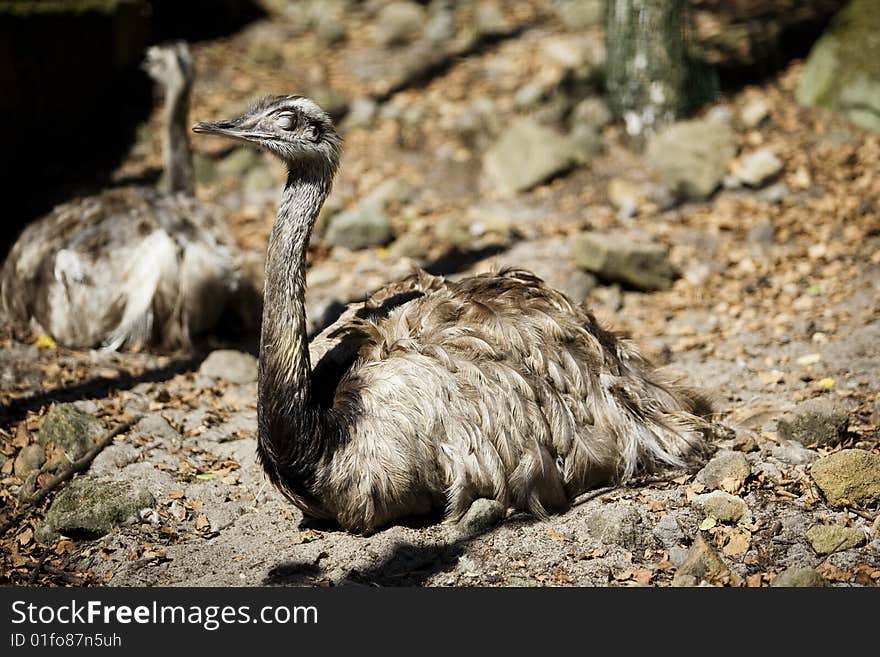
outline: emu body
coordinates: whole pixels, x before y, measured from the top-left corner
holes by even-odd
[[[193,74],[189,51],[183,43],[150,48],[144,67],[164,89],[163,145],[167,193],[146,187],[122,187],[65,203],[26,228],[11,249],[0,273],[0,304],[7,318],[21,327],[29,326],[54,337],[60,343],[75,347],[136,348],[156,344],[168,347],[187,347],[194,336],[214,326],[225,303],[239,287],[235,263],[238,249],[230,242],[224,218],[218,211],[195,200],[193,193],[194,180],[186,117]]]
[[[308,516],[335,519],[347,531],[371,532],[399,518],[444,509],[449,520],[460,518],[476,498],[487,497],[542,517],[593,485],[625,479],[636,472],[662,465],[680,465],[703,444],[702,400],[666,384],[629,343],[602,329],[591,314],[525,270],[505,270],[451,282],[419,271],[352,306],[309,345],[304,307],[306,252],[312,226],[329,191],[338,161],[339,141],[328,116],[311,100],[295,96],[267,98],[236,120],[196,124],[193,130],[254,142],[278,156],[288,166],[288,178],[268,248],[258,383],[258,454],[269,479]]]

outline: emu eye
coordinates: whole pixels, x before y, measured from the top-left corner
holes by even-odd
[[[294,118],[292,114],[282,114],[278,116],[277,121],[277,126],[284,130],[290,130],[294,127],[295,123]]]

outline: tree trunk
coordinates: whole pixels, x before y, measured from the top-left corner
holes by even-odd
[[[606,52],[606,81],[610,107],[616,115],[623,118],[628,135],[640,139],[680,116],[685,104],[684,85],[686,74],[686,58],[684,38],[686,0],[607,0],[605,22]]]

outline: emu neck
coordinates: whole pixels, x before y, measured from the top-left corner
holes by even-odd
[[[188,135],[188,124],[187,120],[189,109],[190,83],[168,85],[166,89],[166,101],[164,109],[163,142],[163,161],[168,191],[172,193],[182,192],[190,196],[194,195],[195,181],[191,150]]]
[[[310,461],[306,455],[316,447],[317,412],[311,402],[311,367],[306,326],[305,294],[306,253],[313,224],[330,189],[330,173],[290,170],[282,200],[269,242],[266,265],[260,351],[258,410],[259,444],[264,460],[290,476],[289,470]]]

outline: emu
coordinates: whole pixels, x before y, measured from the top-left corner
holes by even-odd
[[[214,326],[226,304],[240,287],[236,269],[237,247],[228,239],[229,230],[220,212],[194,199],[194,176],[187,121],[190,92],[194,76],[192,61],[185,42],[150,47],[143,66],[164,91],[163,153],[166,193],[151,187],[124,186],[62,204],[24,230],[11,249],[0,273],[0,304],[11,324],[51,335],[56,341],[69,347],[140,348],[157,344],[169,349],[190,347],[192,338]]]
[[[460,519],[474,500],[483,496],[542,518],[591,486],[628,479],[636,472],[664,465],[679,466],[704,447],[707,405],[699,395],[664,382],[632,345],[600,327],[592,315],[527,271],[515,269],[477,275],[453,283],[419,270],[348,309],[309,344],[304,307],[306,254],[313,224],[330,190],[339,160],[341,142],[328,115],[312,100],[299,96],[265,97],[239,119],[196,123],[192,130],[250,142],[278,156],[288,169],[287,181],[267,250],[258,380],[258,457],[270,481],[309,517],[332,519],[349,532],[370,533],[398,519],[443,510],[448,521]]]

